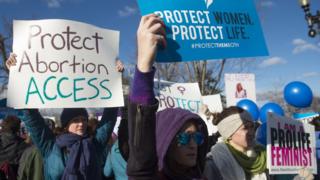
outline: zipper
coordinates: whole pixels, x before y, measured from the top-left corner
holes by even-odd
[[[137,105],[137,111],[135,121],[135,127],[134,142],[134,146],[136,146],[136,147],[140,144],[141,134],[141,128],[142,130],[141,124],[142,120],[141,119],[141,106],[139,105]]]

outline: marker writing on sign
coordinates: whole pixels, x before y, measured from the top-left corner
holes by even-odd
[[[106,100],[112,98],[112,94],[108,87],[108,79],[89,78],[81,77],[72,79],[65,77],[58,78],[55,76],[51,76],[47,78],[42,86],[38,83],[36,77],[31,77],[28,84],[28,88],[25,97],[25,104],[28,105],[32,97],[32,103],[36,100],[40,100],[42,104],[45,104],[46,102],[58,99],[64,99],[68,98],[76,102],[94,99],[101,99]],[[80,97],[79,94],[82,91],[89,91],[89,90],[93,91],[93,94],[89,94],[85,97]],[[56,87],[54,94],[48,94],[48,87]],[[66,83],[72,83],[72,89],[68,89],[63,85]]]
[[[42,27],[39,25],[32,25],[29,27],[28,48],[28,49],[32,49],[32,44],[35,43],[39,43],[41,44],[41,48],[44,49],[48,48],[48,46],[56,50],[64,50],[62,49],[71,50],[71,49],[76,50],[85,49],[91,51],[96,51],[97,54],[99,54],[99,42],[104,38],[98,34],[100,33],[95,32],[94,34],[90,36],[82,37],[75,31],[71,31],[70,26],[66,26],[66,30],[59,33],[55,33],[51,34],[51,33],[42,32]]]
[[[310,146],[310,133],[304,132],[303,126],[298,126],[291,124],[285,124],[282,128],[279,121],[277,128],[270,128],[271,146],[271,164],[278,166],[312,166],[312,157],[311,159],[312,150]]]
[[[198,113],[200,104],[200,101],[196,100],[191,100],[180,98],[168,96],[162,95],[164,94],[160,94],[158,95],[159,99],[159,106],[162,107],[170,108],[179,107],[183,109],[186,109],[192,111],[190,112],[194,112]]]

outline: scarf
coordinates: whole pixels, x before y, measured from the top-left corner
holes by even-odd
[[[237,150],[229,144],[228,140],[226,143],[226,144],[228,148],[233,156],[243,169],[245,173],[247,178],[252,176],[253,175],[264,173],[266,170],[266,153],[265,148],[259,145],[257,145],[252,149],[256,152],[257,156],[255,157],[249,157],[245,154]]]
[[[61,135],[57,138],[56,143],[60,148],[66,148],[69,153],[67,162],[66,163],[66,167],[63,173],[62,180],[78,180],[95,179],[93,176],[96,169],[95,169],[93,160],[94,158],[94,147],[91,140],[88,135],[82,136],[70,133],[69,133]]]

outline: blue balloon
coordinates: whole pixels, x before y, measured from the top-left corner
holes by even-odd
[[[302,108],[308,107],[311,105],[313,97],[313,95],[312,91],[309,86],[302,82],[296,81],[295,81],[286,85],[284,91],[284,98],[288,104],[289,104],[295,107]]]
[[[243,109],[244,109],[249,112],[252,117],[254,121],[258,120],[259,116],[259,109],[255,103],[255,102],[252,101],[248,99],[244,99],[240,100],[237,104],[237,106],[242,108]]]
[[[260,119],[262,123],[265,123],[267,120],[267,116],[268,112],[269,112],[282,116],[284,115],[284,112],[280,105],[279,105],[275,103],[268,103],[264,105],[263,105],[260,110]]]
[[[256,131],[256,138],[257,142],[258,142],[263,145],[266,146],[267,144],[267,123],[263,123]]]

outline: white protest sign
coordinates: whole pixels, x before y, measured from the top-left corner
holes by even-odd
[[[214,95],[202,96],[202,100],[203,104],[207,105],[209,110],[211,111],[209,112],[215,113],[222,112],[223,108],[221,100],[221,98],[220,94],[216,94]]]
[[[158,111],[162,110],[166,108],[173,108],[180,107],[180,108],[188,110],[195,113],[199,113],[199,111],[201,103],[201,95],[199,87],[197,83],[176,83],[164,81],[161,81],[155,80],[154,84],[154,88],[156,97],[159,101],[159,106]]]
[[[225,77],[225,87],[226,97],[227,107],[236,105],[238,101],[242,100],[243,99],[249,99],[253,101],[254,102],[256,102],[256,95],[255,82],[255,78],[254,74],[225,74],[224,79]]]
[[[123,97],[121,73],[117,72],[115,66],[115,60],[118,55],[119,47],[119,32],[111,30],[99,28],[91,25],[79,22],[67,20],[54,20],[18,21],[14,21],[14,31],[13,52],[17,54],[17,64],[10,71],[8,95],[8,106],[16,108],[51,108],[74,107],[114,107],[123,106]]]
[[[290,118],[284,117],[269,113],[267,123],[267,161],[268,167],[270,174],[297,174],[301,168],[305,168],[314,174],[317,174],[316,149],[315,138],[315,131],[313,126],[307,123],[303,123],[299,121]]]

